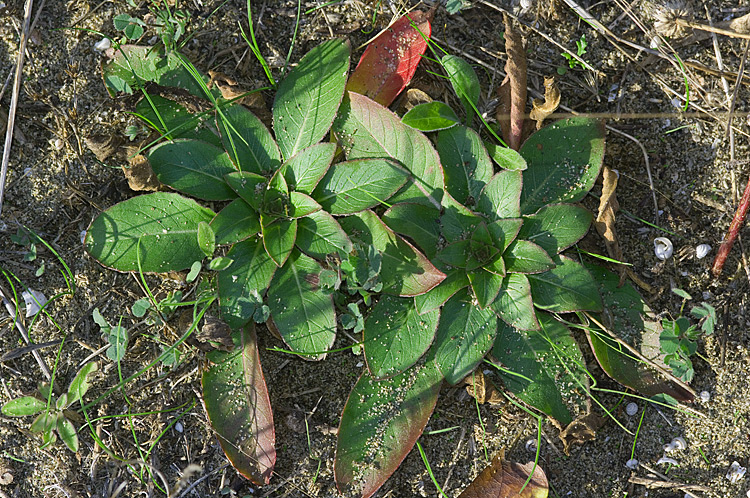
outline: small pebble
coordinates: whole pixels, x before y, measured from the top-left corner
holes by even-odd
[[[638,411],[638,406],[635,402],[631,402],[626,405],[626,413],[628,416],[632,416],[636,414]]]
[[[732,483],[736,483],[743,478],[746,472],[746,468],[741,466],[738,461],[733,461],[725,477]]]
[[[637,459],[633,458],[626,462],[626,467],[632,470],[633,470],[637,469],[639,465],[639,461]]]
[[[46,296],[42,293],[33,289],[29,288],[28,290],[23,291],[22,296],[26,306],[26,317],[30,317],[38,313],[43,305],[46,304],[47,300]]]
[[[709,244],[701,244],[696,247],[696,258],[698,259],[702,259],[708,255],[712,248]]]
[[[664,237],[659,237],[654,239],[654,251],[657,258],[663,261],[668,259],[672,256],[673,252],[673,246],[672,242],[668,239]]]
[[[111,40],[108,38],[104,38],[98,42],[94,45],[94,49],[99,52],[103,52],[111,48]]]
[[[709,392],[707,391],[702,391],[700,394],[700,398],[702,402],[706,403],[710,401],[711,396]]]
[[[179,433],[183,433],[184,428],[182,423],[178,421],[179,422],[176,422],[174,426],[176,431]]]

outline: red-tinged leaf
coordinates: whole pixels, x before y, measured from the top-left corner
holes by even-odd
[[[515,462],[506,462],[502,453],[497,455],[489,466],[485,468],[475,480],[460,494],[458,498],[548,498],[548,481],[542,468],[532,462],[522,465]],[[529,484],[525,484],[530,475]]]
[[[405,458],[423,431],[434,409],[442,380],[442,376],[434,362],[418,364],[398,375],[382,381],[374,381],[366,370],[353,388],[341,417],[334,466],[335,479],[339,490],[347,496],[369,497],[374,494]]]
[[[230,353],[215,351],[208,355],[215,362],[203,373],[202,384],[205,407],[210,422],[228,459],[240,474],[260,485],[269,483],[276,460],[274,427],[270,402],[264,377],[261,368],[254,325],[252,323],[244,329],[238,332],[240,344]]]
[[[400,92],[409,84],[427,47],[427,39],[431,35],[430,13],[414,10],[397,21],[384,31],[369,44],[348,82],[346,89],[367,96],[385,106],[389,106]],[[419,28],[412,27],[412,22]]]

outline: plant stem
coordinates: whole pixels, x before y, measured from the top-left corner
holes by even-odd
[[[736,212],[725,237],[719,248],[711,269],[712,274],[716,278],[720,275],[729,253],[733,245],[739,234],[739,231],[745,220],[750,204],[750,177]]]

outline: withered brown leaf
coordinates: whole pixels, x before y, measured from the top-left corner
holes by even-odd
[[[544,82],[545,91],[544,100],[538,99],[534,99],[532,103],[533,108],[530,113],[530,118],[536,122],[536,129],[539,130],[542,126],[544,120],[551,114],[556,111],[560,103],[561,95],[559,88],[554,77],[545,77]]]
[[[472,483],[460,494],[458,498],[548,498],[548,483],[545,473],[539,465],[534,468],[534,461],[523,465],[505,460],[503,452],[495,456],[490,465],[482,471]],[[524,485],[531,474],[531,478],[524,488]]]
[[[524,128],[524,122],[527,93],[527,65],[526,56],[521,35],[515,31],[509,18],[505,14],[504,18],[505,28],[505,46],[508,59],[505,66],[506,77],[498,89],[499,104],[496,113],[497,119],[503,130],[503,137],[507,145],[514,150],[519,150],[522,139]]]

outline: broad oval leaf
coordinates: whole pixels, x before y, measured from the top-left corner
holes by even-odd
[[[374,207],[388,199],[405,184],[409,177],[408,172],[402,168],[395,160],[377,159],[359,159],[337,163],[331,166],[316,188],[312,195],[323,207],[327,211],[334,215],[350,214]]]
[[[269,256],[279,267],[283,266],[295,245],[298,223],[296,219],[274,219],[261,213],[261,224],[263,244]]]
[[[347,90],[362,94],[385,106],[389,106],[400,92],[409,84],[426,49],[431,32],[430,15],[418,10],[413,10],[383,31],[369,44],[349,79]],[[418,30],[411,26],[414,22]]]
[[[542,273],[528,275],[535,307],[553,312],[568,312],[585,310],[590,311],[600,311],[602,307],[602,300],[597,286],[590,273],[580,264],[571,259],[558,254],[553,260],[557,266],[552,269]]]
[[[423,132],[430,132],[448,129],[461,122],[454,112],[447,104],[437,101],[420,104],[415,106],[404,114],[401,121],[406,125]]]
[[[364,352],[370,374],[375,380],[398,374],[411,367],[426,352],[433,340],[440,316],[439,309],[419,315],[412,299],[383,295],[372,308],[365,322],[363,334]]]
[[[372,496],[401,463],[422,433],[434,409],[443,378],[434,362],[414,365],[411,369],[385,380],[376,381],[365,371],[359,379],[350,394],[341,417],[338,434],[334,466],[335,479],[339,491],[348,496],[354,495],[364,498]]]
[[[374,212],[368,210],[340,219],[341,227],[353,238],[358,239],[367,245],[371,245],[382,254],[382,263],[380,277],[383,284],[383,293],[404,296],[415,296],[426,292],[436,286],[445,278],[445,274],[432,265],[428,259],[411,245],[388,228],[377,216]]]
[[[321,260],[325,259],[330,254],[337,254],[343,257],[351,252],[353,248],[352,242],[337,221],[328,212],[320,210],[298,220],[298,224],[296,244],[298,248],[308,255]]]
[[[262,242],[254,237],[235,244],[226,255],[234,262],[227,268],[218,272],[217,282],[220,307],[223,320],[231,327],[235,329],[242,327],[251,320],[257,308],[263,306],[263,298],[277,268],[276,264],[267,254]]]
[[[489,217],[491,221],[504,218],[519,218],[521,213],[520,204],[520,200],[522,185],[522,173],[518,171],[502,170],[494,175],[490,181],[484,188],[480,194],[477,204],[477,211]]]
[[[450,384],[455,385],[474,370],[485,355],[492,347],[497,332],[498,322],[497,316],[491,309],[481,309],[473,304],[470,294],[464,290],[454,295],[442,308],[442,315],[435,338],[435,343],[431,352],[441,372]]]
[[[349,65],[350,45],[348,40],[334,39],[322,43],[308,52],[288,74],[279,85],[273,105],[273,123],[278,144],[284,158],[288,159],[301,150],[319,142],[326,134],[330,128],[342,99]]]
[[[468,273],[468,277],[475,297],[480,308],[486,308],[495,301],[502,286],[504,279],[504,273],[501,275],[497,273],[488,271],[483,268],[479,268]]]
[[[291,157],[283,164],[281,169],[288,185],[291,190],[301,192],[310,195],[313,191],[330,166],[335,154],[337,144],[325,142],[316,144],[301,150]]]
[[[438,309],[449,299],[460,290],[469,286],[470,283],[465,270],[461,269],[455,269],[446,271],[446,277],[440,284],[424,294],[419,295],[415,297],[415,304],[419,313],[426,313],[430,311]]]
[[[479,198],[481,191],[491,180],[493,176],[493,165],[478,134],[470,128],[460,125],[438,133],[437,148],[444,169],[446,180],[446,189],[457,201],[463,204],[474,205]]]
[[[265,381],[260,362],[254,325],[252,324],[236,333],[240,341],[233,352],[216,352],[212,355],[214,362],[202,375],[202,388],[205,407],[209,421],[227,457],[238,472],[258,485],[268,484],[272,475],[276,459],[274,426],[271,406]]]
[[[289,205],[289,216],[292,218],[299,218],[308,216],[320,210],[322,206],[309,196],[301,192],[291,191],[289,194],[290,207]]]
[[[513,373],[499,372],[507,389],[528,404],[552,417],[564,426],[569,424],[574,418],[570,411],[583,410],[588,390],[589,380],[583,361],[583,356],[568,328],[548,314],[540,312],[538,316],[541,327],[540,331],[521,331],[508,326],[500,327],[493,349],[492,355]]]
[[[221,210],[210,223],[216,237],[216,244],[221,245],[233,244],[246,239],[256,234],[260,231],[260,219],[258,213],[242,199],[235,199]]]
[[[532,300],[531,287],[528,279],[526,275],[518,273],[510,273],[505,277],[497,298],[490,306],[502,321],[513,327],[522,330],[538,330],[539,326],[534,308],[534,304]]]
[[[256,173],[248,172],[235,172],[225,175],[224,179],[229,186],[246,202],[255,210],[260,211],[261,205],[266,191],[268,187],[268,179]]]
[[[197,243],[197,233],[199,222],[210,222],[214,215],[212,211],[199,205],[194,201],[178,194],[157,192],[132,198],[112,206],[93,220],[86,233],[84,245],[90,255],[104,265],[119,271],[139,271],[138,258],[140,254],[140,269],[145,272],[156,272],[179,271],[189,268],[196,261],[201,261],[205,257]]]
[[[579,241],[589,230],[594,215],[585,207],[569,204],[552,204],[542,208],[534,214],[524,217],[523,225],[519,233],[519,237],[539,245],[551,256],[556,255]]]
[[[394,159],[410,172],[413,178],[405,187],[388,201],[392,204],[398,202],[415,202],[438,207],[444,186],[443,170],[438,155],[428,138],[418,131],[403,124],[395,114],[373,101],[356,93],[349,92],[343,102],[333,126],[336,136],[348,159],[382,157]]]
[[[13,399],[5,403],[2,407],[2,414],[6,416],[17,417],[32,415],[39,413],[47,408],[47,402],[32,396],[25,396]]]
[[[474,109],[479,105],[480,87],[478,77],[470,64],[460,57],[451,54],[445,55],[441,58],[441,63],[447,74],[455,92],[461,101],[468,117],[474,116]]]
[[[281,163],[281,158],[279,150],[270,132],[259,118],[241,105],[234,105],[223,110],[217,111],[216,122],[225,149],[238,170],[252,172],[260,174],[271,171],[275,171]]]
[[[555,263],[546,251],[540,246],[529,241],[518,238],[512,242],[503,255],[507,271],[518,273],[540,273],[551,269],[555,267]]]
[[[486,149],[489,155],[502,169],[509,170],[518,170],[522,171],[527,169],[527,161],[518,152],[510,148],[489,142],[485,142]]]
[[[276,272],[268,291],[267,301],[271,316],[284,342],[294,351],[302,354],[303,358],[313,360],[323,359],[335,340],[336,324],[335,310],[331,295],[322,291],[319,278],[322,268],[314,259],[294,250],[285,265]]]
[[[70,450],[75,453],[79,448],[79,442],[77,434],[77,431],[72,423],[64,415],[60,414],[57,418],[56,429],[61,439]]]
[[[234,166],[226,153],[217,147],[206,142],[190,139],[178,139],[173,141],[165,142],[151,149],[148,154],[148,160],[159,181],[179,191],[200,199],[217,201],[234,199],[237,194],[224,182],[224,175],[235,171]]]
[[[604,155],[605,127],[603,121],[577,117],[557,121],[533,134],[522,146],[519,152],[528,163],[528,167],[523,173],[523,189],[521,195],[521,211],[525,214],[532,214],[547,204],[559,202],[576,202],[581,200],[593,186],[602,166]]]
[[[436,253],[440,236],[440,227],[439,222],[440,212],[434,207],[410,203],[398,203],[389,208],[382,216],[382,220],[396,233],[407,236],[412,239],[428,258],[433,259]]]

